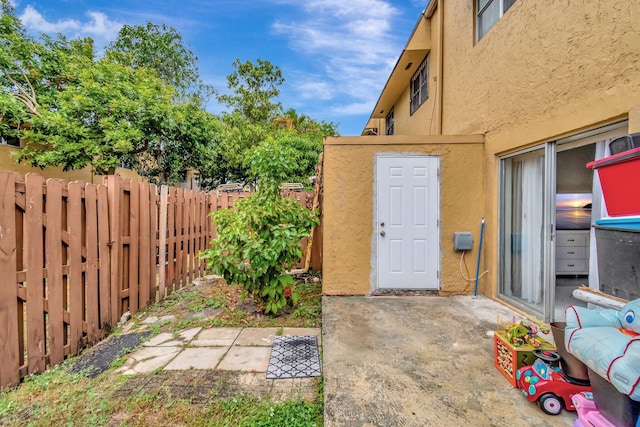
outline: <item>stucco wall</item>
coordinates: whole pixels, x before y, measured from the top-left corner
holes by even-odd
[[[482,137],[379,137],[329,138],[325,141],[324,166],[324,211],[323,290],[326,294],[337,295],[368,294],[376,288],[370,271],[375,258],[372,249],[374,202],[374,167],[376,154],[386,152],[400,152],[441,156],[440,204],[441,232],[440,238],[441,258],[441,292],[446,293],[455,293],[463,290],[466,284],[459,272],[460,253],[453,251],[453,232],[458,231],[472,231],[474,236],[474,250],[465,256],[474,274],[481,218],[483,214],[483,148]]]
[[[93,175],[90,168],[74,171],[64,172],[61,167],[54,167],[43,169],[32,167],[24,163],[16,164],[15,157],[11,154],[16,152],[21,149],[4,145],[0,145],[0,170],[16,172],[21,174],[32,173],[36,173],[46,178],[59,178],[71,181],[76,181],[92,182]]]
[[[445,20],[443,86],[444,103],[443,120],[443,134],[494,134],[496,140],[509,140],[509,145],[516,146],[572,131],[615,117],[625,115],[640,102],[640,32],[636,29],[640,18],[640,2],[627,0],[597,1],[573,1],[563,0],[517,1],[479,42],[474,42],[474,18],[473,1],[443,1]],[[490,150],[491,141],[487,138],[487,146]]]
[[[0,145],[0,171],[7,171],[16,172],[23,175],[30,173],[35,173],[42,176],[47,179],[52,178],[63,179],[69,181],[73,181],[90,182],[95,184],[99,184],[103,182],[103,176],[94,174],[91,167],[86,167],[79,170],[67,171],[63,171],[62,167],[48,167],[43,169],[32,167],[24,163],[16,163],[13,153],[21,149],[5,145]],[[136,181],[140,181],[147,180],[134,171],[129,169],[117,168],[115,174],[124,178]]]
[[[575,133],[617,120],[629,118],[629,131],[638,130],[640,102],[640,32],[635,29],[640,21],[640,2],[624,0],[576,2],[564,0],[517,1],[510,9],[479,42],[475,43],[473,1],[440,1],[444,9],[443,132],[447,134],[485,134],[485,211],[487,215],[487,245],[485,254],[491,271],[485,283],[494,283],[484,290],[489,294],[496,294],[498,203],[498,156],[503,153]]]

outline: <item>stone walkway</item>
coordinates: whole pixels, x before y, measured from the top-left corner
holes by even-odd
[[[115,372],[126,375],[147,374],[151,373],[171,375],[186,371],[213,371],[218,374],[212,376],[212,380],[217,384],[221,374],[227,373],[225,382],[231,377],[238,391],[254,394],[256,390],[260,390],[260,395],[269,394],[275,399],[302,398],[313,400],[316,394],[317,378],[265,379],[273,340],[276,335],[317,336],[321,346],[320,328],[215,328],[207,329],[199,327],[184,330],[176,334],[165,332],[157,335],[144,343],[129,355],[125,364]]]

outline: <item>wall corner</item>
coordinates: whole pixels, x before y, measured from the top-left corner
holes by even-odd
[[[640,104],[636,104],[629,112],[628,121],[628,132],[631,134],[636,133],[640,133]]]

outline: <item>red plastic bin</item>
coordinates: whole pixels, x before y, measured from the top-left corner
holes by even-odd
[[[603,195],[609,216],[640,215],[640,148],[636,148],[615,155],[588,163],[586,167],[597,171],[602,189]]]

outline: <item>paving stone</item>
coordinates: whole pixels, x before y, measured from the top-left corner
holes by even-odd
[[[228,352],[218,366],[219,370],[243,371],[256,372],[266,372],[271,349],[268,347],[242,347],[234,346]]]
[[[193,328],[185,330],[179,333],[178,338],[179,340],[183,340],[185,343],[190,341],[200,332],[202,328],[198,327],[194,328]]]
[[[280,328],[244,328],[234,343],[235,346],[271,346],[273,342],[273,338],[278,334]]]
[[[179,333],[176,337],[173,333],[165,332],[159,334],[144,344],[144,346],[148,347],[159,346],[167,346],[172,347],[177,346],[181,346],[189,343],[193,338],[202,328],[198,327],[185,330]]]
[[[241,328],[212,328],[210,329],[203,329],[192,341],[190,345],[215,347],[228,346],[232,345],[242,330]]]
[[[220,347],[216,348],[186,348],[175,357],[168,365],[163,368],[166,370],[177,370],[200,369],[215,369],[221,359],[227,351],[227,347]]]
[[[155,316],[150,316],[146,318],[142,321],[142,324],[148,324],[161,323],[167,321],[172,321],[176,318],[175,317],[174,315],[167,315],[159,317]]]
[[[137,361],[136,365],[129,367],[134,371],[138,373],[145,373],[152,372],[167,365],[180,351],[180,347],[154,347],[150,348],[145,348],[133,354],[131,358]]]
[[[152,358],[166,355],[178,352],[181,348],[178,346],[169,347],[161,346],[156,347],[144,347],[130,354],[129,358],[133,359],[138,362]]]
[[[175,339],[173,334],[168,332],[164,332],[157,335],[148,341],[144,343],[143,342],[143,346],[148,347],[153,347],[163,345],[166,343],[173,341]]]

